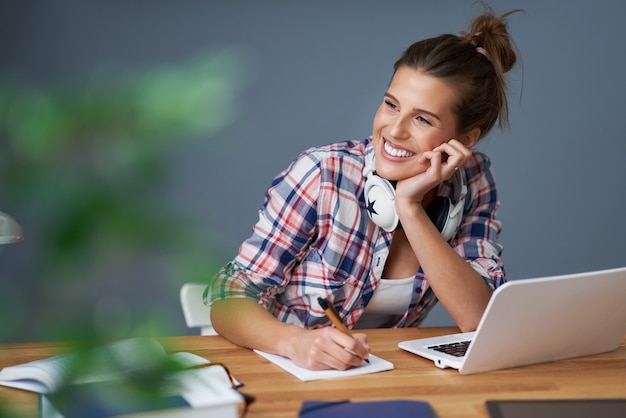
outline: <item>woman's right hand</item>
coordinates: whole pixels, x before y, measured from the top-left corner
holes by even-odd
[[[286,342],[286,351],[289,358],[298,366],[312,370],[322,370],[331,369],[344,370],[359,366],[367,359],[371,350],[367,342],[367,338],[365,334],[354,333],[351,337],[331,326],[312,330],[300,329],[290,335]]]
[[[347,335],[335,328],[330,326],[316,329],[304,329],[298,326],[284,323],[274,317],[263,307],[254,301],[241,298],[230,298],[215,301],[211,308],[211,320],[217,332],[232,342],[241,346],[281,355],[290,358],[298,366],[313,370],[335,369],[344,370],[361,365],[363,360],[368,358],[370,350],[365,334],[359,334]]]

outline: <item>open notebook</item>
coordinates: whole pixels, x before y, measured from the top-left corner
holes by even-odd
[[[434,361],[437,366],[456,368],[463,374],[477,373],[588,355],[615,350],[620,345],[626,332],[626,268],[606,270],[541,278],[510,281],[496,289],[475,332],[455,334],[400,342],[398,347]]]
[[[258,354],[271,362],[275,364],[294,376],[303,381],[307,381],[345,377],[367,374],[390,370],[394,368],[393,363],[371,354],[369,356],[369,363],[363,362],[360,366],[345,370],[309,370],[296,365],[291,359],[274,354],[268,353],[258,350],[253,350]]]

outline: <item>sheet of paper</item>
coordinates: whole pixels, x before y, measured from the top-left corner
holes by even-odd
[[[308,381],[360,375],[390,370],[394,368],[393,363],[371,354],[369,356],[370,363],[363,362],[361,366],[346,370],[310,370],[297,366],[291,359],[277,355],[268,353],[258,350],[253,350],[258,354],[275,364],[299,379],[303,381]]]

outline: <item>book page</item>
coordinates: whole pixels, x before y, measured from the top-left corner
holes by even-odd
[[[275,364],[299,379],[303,381],[308,381],[360,375],[390,370],[394,368],[393,363],[371,354],[369,356],[370,363],[363,362],[361,366],[345,370],[310,370],[297,366],[291,359],[277,355],[268,353],[258,350],[253,350],[258,354]]]

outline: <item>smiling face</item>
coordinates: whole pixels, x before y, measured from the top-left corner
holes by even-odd
[[[373,140],[376,163],[376,170],[379,175],[390,180],[401,180],[425,172],[429,165],[417,163],[421,152],[432,150],[443,143],[456,139],[463,142],[456,132],[456,121],[453,110],[456,99],[455,91],[442,81],[417,70],[402,65],[395,73],[374,118],[373,125]]]

